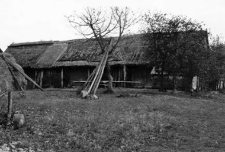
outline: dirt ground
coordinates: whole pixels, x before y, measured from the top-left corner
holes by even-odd
[[[174,94],[170,92],[160,93],[155,90],[131,89],[116,89],[116,93],[111,95],[103,94],[101,89],[98,100],[80,99],[76,94],[75,90],[66,90],[48,89],[43,92],[36,90],[30,91],[26,91],[24,95],[18,92],[13,92],[13,111],[17,110],[21,110],[26,119],[26,123],[22,128],[15,130],[9,126],[5,130],[4,125],[0,125],[0,151],[28,151],[71,152],[78,151],[86,152],[90,151],[103,152],[109,151],[116,152],[146,151],[157,152],[225,152],[225,95],[217,92],[193,97],[182,92]],[[6,112],[7,108],[6,98],[0,98],[0,112],[1,116]]]

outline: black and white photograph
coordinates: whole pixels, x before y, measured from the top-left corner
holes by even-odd
[[[225,152],[225,0],[115,0],[111,1],[94,0],[0,0],[0,152]]]

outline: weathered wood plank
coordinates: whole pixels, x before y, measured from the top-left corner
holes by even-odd
[[[12,112],[12,92],[10,92],[12,91],[8,92],[8,105],[7,118],[7,122],[9,122],[11,118]]]

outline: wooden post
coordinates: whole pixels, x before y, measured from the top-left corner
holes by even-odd
[[[88,79],[90,75],[90,68],[88,66]]]
[[[64,72],[62,67],[61,69],[61,88],[65,87],[64,86],[63,80],[64,78]]]
[[[43,81],[43,70],[41,70],[40,81],[40,87],[42,87]]]
[[[34,81],[37,83],[37,70],[35,69]],[[33,84],[33,88],[35,88],[35,84]]]
[[[7,122],[9,122],[12,114],[12,92],[10,92],[12,91],[8,92],[8,107],[7,118]]]
[[[123,78],[125,82],[127,78],[127,68],[125,64],[123,66]],[[124,83],[124,87],[126,87],[126,83]]]

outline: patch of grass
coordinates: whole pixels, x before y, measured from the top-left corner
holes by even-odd
[[[141,89],[137,91],[140,96],[136,97],[129,97],[118,98],[117,94],[113,95],[106,95],[101,94],[99,100],[86,100],[78,98],[75,91],[47,91],[43,92],[37,91],[26,91],[26,97],[21,97],[16,92],[14,95],[14,109],[20,110],[25,114],[26,120],[26,125],[22,128],[17,130],[5,129],[7,130],[0,129],[0,143],[6,143],[9,141],[19,141],[23,139],[24,145],[32,147],[33,150],[54,151],[97,151],[154,151],[225,151],[225,105],[221,98],[211,99],[191,98],[187,96],[177,95],[173,95],[169,93],[162,94],[152,93],[145,90],[142,95]],[[123,90],[121,91],[134,93],[136,90]]]

